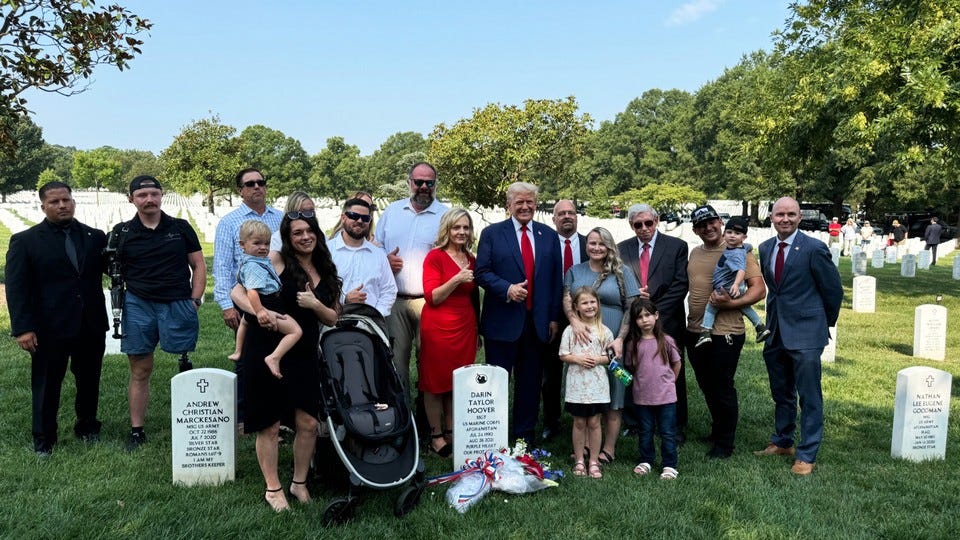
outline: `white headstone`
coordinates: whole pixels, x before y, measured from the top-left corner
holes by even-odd
[[[871,264],[873,268],[883,268],[884,264],[884,260],[885,252],[881,250],[877,250],[873,252]]]
[[[863,248],[858,244],[860,243],[856,243],[852,246],[850,255],[852,259],[856,254],[861,253],[863,252]]]
[[[872,276],[858,276],[853,278],[852,295],[852,308],[854,312],[873,313],[876,308],[876,278]]]
[[[895,264],[898,259],[898,250],[899,250],[898,246],[888,246],[885,251],[885,258],[886,256],[885,262],[889,264]]]
[[[914,357],[943,361],[945,359],[947,318],[947,308],[943,306],[930,304],[919,305],[915,310],[913,353]]]
[[[836,362],[836,351],[837,345],[836,341],[837,335],[837,326],[833,326],[829,328],[829,338],[828,343],[824,348],[821,355],[821,362]]]
[[[235,479],[236,413],[236,375],[226,370],[210,368],[198,368],[178,374],[171,379],[171,419],[173,483],[189,486],[199,484],[218,484]]]
[[[952,277],[955,280],[960,280],[960,255],[954,258]]]
[[[950,404],[952,377],[950,373],[921,365],[900,370],[897,375],[893,433],[891,449],[892,457],[901,458],[913,461],[919,461],[945,458],[946,443]]]
[[[508,446],[508,427],[509,409],[508,372],[501,367],[482,364],[474,364],[456,369],[453,373],[453,382],[454,450],[452,455],[455,470],[462,467],[467,460],[473,460],[489,451],[497,451]]]
[[[853,275],[865,275],[867,272],[867,256],[865,252],[855,253],[852,259],[852,271]]]
[[[901,277],[915,277],[917,264],[916,263],[916,255],[912,254],[906,254],[902,257],[901,264]]]
[[[921,250],[917,255],[917,265],[918,269],[925,270],[929,270],[931,263],[931,252],[928,250]]]
[[[830,247],[831,258],[835,266],[839,267],[839,263],[841,254],[841,249],[838,245],[834,245]]]

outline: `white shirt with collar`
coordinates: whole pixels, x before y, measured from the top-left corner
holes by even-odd
[[[649,245],[650,254],[652,255],[659,233],[656,229],[649,242],[645,242]],[[643,253],[643,248],[644,242],[637,237],[638,245],[638,255]]]
[[[800,229],[796,230],[784,240],[780,240],[779,237],[775,237],[774,250],[771,257],[770,265],[770,269],[775,275],[775,269],[777,253],[779,250],[779,244],[782,242],[786,242],[788,246],[785,246],[783,251],[784,255],[783,259],[785,264],[791,249],[799,232]]]
[[[533,221],[532,219],[526,223],[527,230],[526,232],[530,241],[535,261],[536,259],[536,254],[533,225]],[[523,226],[516,218],[511,216],[511,220],[516,233],[516,237],[522,253],[522,234],[521,227]]]
[[[363,284],[362,291],[367,294],[365,303],[376,308],[385,317],[389,315],[397,296],[397,285],[385,252],[370,241],[364,240],[361,246],[357,247],[348,246],[343,239],[342,231],[327,243],[339,277],[343,281],[340,301],[345,302],[346,293]]]
[[[575,231],[568,239],[558,234],[561,251],[561,260],[562,260],[566,245],[566,241],[569,240],[572,252],[574,265],[582,263],[580,249],[580,238],[578,233]]]
[[[426,209],[417,212],[408,198],[393,202],[385,209],[378,222],[375,231],[375,239],[388,254],[399,248],[398,256],[403,260],[403,268],[394,275],[399,294],[413,296],[423,296],[423,263],[427,254],[433,247],[438,235],[440,220],[449,208],[435,199]]]

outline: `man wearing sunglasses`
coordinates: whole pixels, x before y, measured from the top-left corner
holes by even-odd
[[[628,209],[627,218],[637,237],[619,242],[618,247],[623,263],[630,266],[639,283],[641,297],[648,297],[656,304],[664,332],[672,337],[676,343],[683,343],[686,321],[684,301],[688,291],[687,265],[688,261],[688,246],[686,242],[678,238],[658,233],[659,213],[648,204],[634,204]],[[681,349],[681,370],[676,380],[677,402],[677,443],[683,444],[687,420],[687,398],[683,354]],[[625,425],[633,425],[631,407],[625,407],[624,421]],[[613,347],[618,351],[623,336],[619,336]]]
[[[440,220],[449,208],[435,199],[437,176],[435,168],[429,163],[419,162],[411,167],[408,177],[408,185],[411,196],[391,203],[382,214],[375,231],[375,240],[385,249],[397,286],[397,298],[387,322],[389,330],[394,341],[394,358],[405,387],[409,388],[410,355],[419,337],[420,316],[424,304],[423,291],[423,261],[437,239]]]
[[[385,317],[389,316],[397,295],[397,285],[389,262],[384,251],[367,239],[372,217],[370,205],[362,199],[356,198],[345,201],[341,218],[341,230],[330,241],[328,246],[339,276],[342,280],[341,303],[364,303],[376,308]]]
[[[239,227],[245,221],[251,219],[262,221],[274,232],[278,230],[283,216],[282,212],[266,204],[266,181],[261,171],[255,168],[247,168],[240,171],[235,177],[236,186],[242,201],[238,208],[225,215],[218,224],[215,233],[213,263],[214,291],[214,301],[220,306],[224,322],[230,329],[237,330],[241,318],[230,298],[230,292],[237,282],[236,278],[242,251],[239,245]],[[238,378],[238,409],[240,416],[237,423],[242,422],[244,394],[243,368],[239,360],[235,366]]]

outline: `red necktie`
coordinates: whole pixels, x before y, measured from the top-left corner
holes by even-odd
[[[563,263],[563,274],[565,275],[569,269],[573,264],[573,256],[570,239],[565,239],[565,243]]]
[[[774,271],[775,273],[775,282],[779,285],[782,275],[784,263],[784,249],[789,245],[785,242],[779,242],[779,247],[775,261]]]
[[[527,284],[526,288],[527,292],[526,303],[526,307],[528,310],[532,309],[532,302],[534,274],[534,259],[533,248],[530,239],[527,234],[528,229],[526,225],[521,225],[521,253]]]
[[[642,288],[647,286],[647,281],[649,268],[650,254],[650,247],[648,243],[644,243],[642,247],[642,252],[639,259],[639,263],[641,284]]]

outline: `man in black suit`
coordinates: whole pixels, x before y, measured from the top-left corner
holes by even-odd
[[[636,237],[620,242],[617,246],[624,264],[630,266],[639,282],[640,294],[654,302],[660,314],[659,320],[665,333],[671,336],[678,345],[683,344],[685,325],[684,300],[688,291],[687,265],[688,261],[688,245],[684,240],[658,233],[659,213],[648,204],[634,204],[628,209],[627,220],[635,231]],[[688,414],[684,363],[676,380],[677,404],[677,444],[684,442]],[[631,424],[629,416],[625,415],[625,423]],[[619,351],[620,343],[615,343],[614,348]],[[683,355],[681,346],[680,353],[682,363]],[[625,407],[625,412],[630,411],[630,407]]]
[[[565,318],[561,317],[559,330],[556,336],[545,348],[545,355],[543,362],[542,404],[543,408],[543,440],[549,440],[559,434],[562,402],[561,393],[563,365],[558,356],[560,337],[567,324]],[[586,246],[586,238],[577,232],[578,216],[573,202],[569,200],[560,200],[554,206],[552,219],[559,237],[562,262],[561,277],[571,266],[587,261]]]
[[[11,237],[6,259],[6,293],[12,333],[21,348],[32,355],[31,375],[34,449],[41,456],[50,455],[57,440],[57,418],[62,384],[69,359],[76,384],[75,408],[77,419],[74,429],[76,436],[87,442],[98,441],[101,424],[97,417],[101,369],[108,323],[101,280],[104,268],[102,253],[106,243],[106,234],[74,220],[75,203],[70,186],[61,182],[49,182],[39,189],[42,210],[46,217],[42,222]]]

